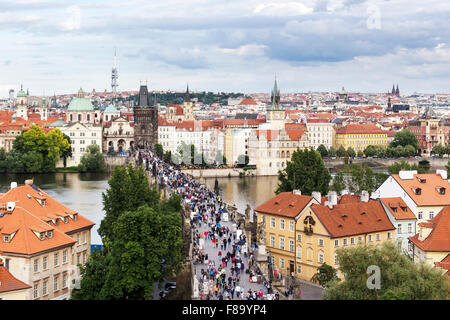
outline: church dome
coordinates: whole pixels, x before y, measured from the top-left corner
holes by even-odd
[[[85,98],[75,97],[77,98],[73,98],[68,107],[68,110],[66,111],[94,111],[94,107],[90,100],[91,99]]]

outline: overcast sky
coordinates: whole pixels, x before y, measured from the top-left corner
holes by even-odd
[[[141,81],[148,81],[149,90],[184,90],[188,81],[192,90],[256,92],[270,92],[276,74],[281,92],[338,91],[343,85],[349,92],[386,92],[398,83],[402,93],[425,92],[450,93],[450,2],[439,0],[306,0],[300,1],[286,0],[157,0],[96,1],[42,0],[0,0],[0,96],[6,96],[10,88],[18,90],[22,83],[33,95],[75,93],[81,86],[85,91],[110,89],[114,47],[118,52],[119,90],[137,90]]]

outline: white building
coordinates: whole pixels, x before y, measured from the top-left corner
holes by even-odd
[[[334,145],[335,137],[335,131],[333,123],[331,123],[326,119],[306,119],[306,125],[308,133],[309,145],[315,149],[317,149],[322,143],[328,150]]]

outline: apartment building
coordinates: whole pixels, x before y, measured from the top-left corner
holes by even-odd
[[[328,119],[306,119],[306,127],[308,134],[309,146],[312,147],[316,150],[320,145],[324,145],[327,149],[327,150],[335,145],[335,138],[336,132],[333,123],[330,123]]]
[[[349,124],[340,129],[336,132],[335,145],[336,149],[342,146],[346,149],[352,147],[356,152],[360,151],[364,151],[369,145],[374,145],[378,146],[387,147],[388,145],[388,135],[387,131],[382,130],[375,125],[365,124]]]
[[[0,198],[3,207],[0,214],[0,230],[2,237],[0,244],[0,257],[13,275],[32,287],[27,294],[27,299],[35,299],[44,300],[53,299],[60,300],[69,298],[73,282],[80,279],[80,271],[78,265],[86,264],[90,254],[91,232],[94,223],[63,205],[27,180],[25,185],[21,186],[12,183],[11,189]]]

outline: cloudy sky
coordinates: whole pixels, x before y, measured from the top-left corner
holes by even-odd
[[[343,86],[351,92],[385,92],[398,82],[402,93],[425,92],[450,93],[450,2],[439,0],[257,0],[94,0],[90,1],[48,0],[0,0],[0,96],[6,96],[10,88],[19,89],[22,83],[33,95],[76,92],[80,86],[87,91],[110,89],[114,47],[118,53],[119,90],[137,90],[140,81],[148,81],[149,89],[166,90],[183,90],[187,81],[193,90],[255,92],[270,92],[275,73],[282,92],[337,91]]]

